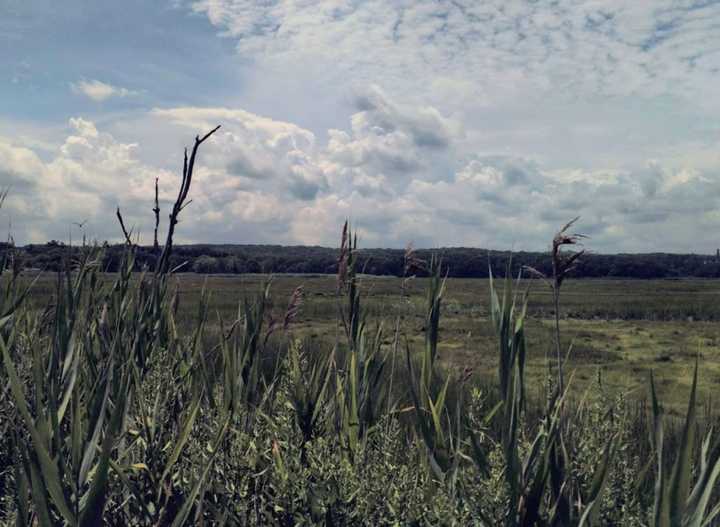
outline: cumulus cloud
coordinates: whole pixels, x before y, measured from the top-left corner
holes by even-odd
[[[547,168],[537,160],[506,154],[476,155],[467,151],[463,129],[433,107],[400,104],[375,86],[356,97],[356,113],[351,116],[349,130],[329,130],[327,143],[321,145],[312,133],[287,123],[266,122],[264,133],[246,134],[261,117],[246,113],[223,113],[237,118],[226,128],[234,148],[226,147],[221,135],[217,147],[233,157],[241,146],[248,152],[263,151],[263,157],[272,168],[264,178],[251,178],[251,186],[274,196],[282,196],[281,216],[272,219],[285,223],[293,243],[334,244],[337,228],[347,216],[353,218],[366,244],[401,246],[410,240],[424,246],[459,245],[544,249],[554,230],[579,213],[595,250],[651,250],[670,246],[690,250],[712,244],[709,234],[696,235],[691,241],[684,232],[688,225],[706,226],[718,219],[710,212],[720,206],[720,180],[712,169],[692,167],[685,162],[663,164],[651,159],[641,167],[578,168]],[[296,188],[291,174],[302,169],[306,180],[325,182],[305,193]],[[432,148],[417,137],[443,137],[432,142]],[[210,120],[192,120],[193,125],[211,125]],[[219,110],[207,110],[216,118]],[[206,110],[197,108],[196,117]],[[290,149],[277,145],[295,145]]]
[[[461,125],[443,116],[436,108],[427,106],[419,107],[399,104],[388,97],[378,85],[371,85],[368,89],[358,93],[354,103],[359,112],[353,116],[353,130],[356,134],[371,131],[379,135],[384,135],[399,131],[408,135],[416,146],[421,148],[438,149],[447,148],[456,135],[461,133]]]
[[[364,246],[401,246],[412,240],[417,246],[461,245],[497,248],[544,249],[554,231],[572,217],[582,215],[581,229],[591,235],[590,246],[596,250],[713,250],[712,234],[720,225],[720,174],[709,164],[693,165],[684,157],[674,162],[647,160],[642,166],[552,167],[538,159],[501,153],[473,153],[463,127],[435,107],[399,101],[374,86],[355,97],[355,110],[345,130],[331,129],[324,140],[302,126],[235,108],[211,107],[156,108],[144,117],[156,127],[173,126],[186,139],[222,123],[222,128],[203,146],[192,189],[192,203],[180,233],[185,241],[252,243],[261,242],[335,245],[339,227],[348,216],[358,228]],[[179,176],[166,163],[143,160],[143,143],[127,143],[85,118],[71,118],[66,136],[48,157],[29,148],[0,139],[1,181],[13,187],[8,205],[1,213],[12,217],[16,238],[23,242],[65,237],[72,221],[88,218],[88,232],[99,239],[120,239],[111,215],[119,203],[129,223],[149,237],[154,179],[160,177],[161,207],[166,208],[174,197]]]
[[[310,200],[328,186],[324,171],[316,162],[316,139],[313,133],[294,124],[265,118],[245,111],[220,108],[185,108],[152,110],[154,115],[192,129],[210,129],[214,123],[223,122],[223,127],[216,136],[212,146],[208,148],[208,164],[214,174],[221,174],[239,188],[255,188],[301,200]]]
[[[67,239],[72,221],[91,219],[87,227],[100,239],[117,239],[117,232],[111,216],[118,203],[127,208],[128,216],[133,223],[141,218],[140,210],[146,208],[144,201],[153,193],[154,177],[159,177],[164,189],[169,187],[175,178],[167,170],[148,166],[138,161],[135,155],[136,145],[119,142],[109,134],[99,131],[93,122],[80,118],[71,118],[68,124],[69,133],[62,144],[57,147],[50,159],[43,159],[32,151],[4,140],[0,141],[0,159],[13,176],[2,173],[2,184],[8,186],[10,193],[8,201],[1,212],[12,220],[12,234],[21,242],[35,241],[40,242],[50,239]]]
[[[71,84],[71,88],[74,93],[80,95],[87,97],[96,102],[102,102],[111,98],[122,98],[137,94],[137,92],[129,90],[126,88],[116,86],[96,80],[82,80]]]

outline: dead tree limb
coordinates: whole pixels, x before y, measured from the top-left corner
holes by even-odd
[[[169,260],[172,252],[174,231],[178,221],[179,214],[189,202],[186,202],[187,196],[190,189],[196,157],[200,145],[216,132],[221,127],[219,125],[202,137],[196,136],[194,144],[189,159],[186,147],[184,154],[183,171],[180,189],[176,200],[169,215],[169,221],[166,241],[156,267],[156,273],[167,273],[169,268]]]
[[[153,250],[156,255],[159,251],[158,234],[159,223],[160,217],[159,198],[158,185],[158,177],[156,177],[155,182],[155,205],[153,209],[155,220]]]
[[[123,220],[123,218],[118,205],[116,212],[116,215],[119,221],[125,240],[127,245],[131,247],[133,243],[131,239],[131,233],[127,230]]]

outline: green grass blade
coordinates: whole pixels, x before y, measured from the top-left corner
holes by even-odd
[[[110,386],[110,379],[106,379],[104,393],[99,412],[97,416],[94,428],[91,436],[85,445],[78,477],[80,486],[83,486],[86,482],[87,476],[97,452],[98,444],[105,418],[107,403],[109,398]]]
[[[181,527],[185,525],[192,508],[196,501],[198,495],[202,494],[208,474],[213,465],[222,442],[227,432],[231,418],[229,414],[218,434],[212,447],[212,453],[210,459],[205,463],[205,467],[200,477],[194,486],[192,490],[185,500],[182,507],[177,516],[173,519],[172,527]]]
[[[695,428],[697,382],[698,364],[696,360],[690,397],[685,424],[681,435],[678,455],[668,485],[668,501],[671,525],[681,525],[685,514],[685,503],[688,496],[692,472],[692,451],[694,446]]]
[[[75,523],[75,517],[64,493],[58,469],[45,445],[50,443],[48,437],[43,438],[43,434],[36,428],[23,393],[22,387],[4,339],[0,337],[0,347],[2,351],[5,368],[11,383],[11,389],[17,405],[18,410],[25,421],[33,441],[34,452],[37,457],[44,483],[54,504],[65,519],[71,524]]]
[[[173,466],[177,461],[186,444],[197,417],[202,399],[199,392],[197,392],[191,409],[181,429],[181,432],[178,438],[172,453],[167,462],[160,481],[164,481],[169,474]]]
[[[36,462],[32,457],[29,462],[30,468],[30,476],[34,509],[37,515],[39,522],[42,527],[54,527],[54,523],[51,519],[51,515],[48,501],[48,494],[41,475],[41,471]]]
[[[662,413],[662,409],[658,401],[654,381],[654,376],[651,370],[650,377],[651,399],[652,406],[653,426],[653,440],[657,461],[657,471],[654,494],[653,523],[655,527],[670,527],[670,515],[668,503],[666,496],[665,473],[663,460],[664,442],[664,435]]]
[[[720,443],[715,448],[708,461],[705,463],[691,495],[687,503],[687,513],[689,517],[687,523],[687,527],[701,527],[707,519],[705,513],[713,493],[716,489],[716,483],[720,475]],[[710,440],[712,434],[709,432],[705,442],[704,452],[705,452]]]
[[[606,445],[599,466],[595,468],[595,472],[588,495],[588,503],[582,515],[579,523],[579,527],[599,525],[598,519],[600,511],[599,504],[601,500],[603,491],[607,483],[610,465],[614,457],[616,441],[614,436]]]
[[[79,521],[79,527],[91,527],[101,524],[105,505],[111,454],[116,437],[120,433],[124,418],[125,404],[129,387],[129,378],[119,384],[120,389],[110,425],[105,434],[100,455],[89,490],[84,497],[84,501]]]

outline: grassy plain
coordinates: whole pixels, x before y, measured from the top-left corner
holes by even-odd
[[[561,307],[564,347],[572,346],[569,356],[569,369],[575,371],[574,392],[579,395],[589,384],[599,382],[611,393],[623,392],[634,398],[645,398],[650,369],[654,371],[660,396],[672,411],[682,411],[689,392],[694,359],[699,352],[701,368],[699,392],[706,401],[720,385],[720,281],[688,279],[684,280],[569,280],[563,285]],[[330,348],[343,337],[337,316],[336,277],[325,275],[201,275],[189,273],[176,275],[176,287],[180,289],[179,328],[192,327],[203,286],[210,294],[210,330],[218,330],[218,315],[227,321],[235,318],[240,301],[258,295],[264,283],[270,278],[274,314],[281,316],[294,289],[303,285],[304,301],[292,330],[297,337],[311,339],[321,347]],[[488,317],[489,301],[488,281],[481,279],[448,279],[440,328],[440,362],[448,368],[472,368],[478,381],[488,385],[496,385],[497,341]],[[387,344],[393,341],[394,321],[401,317],[401,339],[420,345],[424,337],[425,279],[418,278],[405,281],[392,277],[362,276],[361,287],[371,326],[384,319]],[[538,279],[527,283],[530,289],[527,331],[529,357],[527,374],[530,388],[539,387],[547,369],[545,355],[553,352],[552,321],[552,300],[549,288]],[[52,273],[40,277],[34,288],[33,301],[40,307],[52,297],[56,279]]]

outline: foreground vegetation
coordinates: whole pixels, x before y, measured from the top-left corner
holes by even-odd
[[[201,293],[194,318],[181,316],[171,265],[173,231],[188,196],[197,149],[208,136],[196,140],[171,217],[167,239],[154,266],[138,277],[134,275],[136,249],[128,235],[119,273],[109,282],[102,277],[103,250],[85,246],[57,277],[52,303],[40,310],[31,302],[17,266],[7,281],[0,304],[0,521],[22,525],[283,525],[314,524],[337,525],[712,525],[719,511],[717,485],[720,468],[720,445],[711,429],[712,415],[698,415],[697,367],[693,376],[685,412],[680,420],[665,417],[651,376],[647,381],[648,408],[602,389],[601,384],[573,401],[568,394],[575,381],[565,360],[558,315],[553,332],[561,356],[545,352],[545,374],[531,387],[526,379],[531,350],[526,337],[527,291],[522,282],[489,283],[486,307],[495,341],[497,364],[493,386],[481,387],[471,369],[447,368],[439,362],[447,287],[443,264],[407,254],[406,287],[413,287],[413,266],[426,270],[422,336],[418,339],[400,309],[381,320],[369,315],[358,274],[357,243],[348,227],[343,230],[334,298],[339,329],[329,350],[295,329],[304,305],[302,288],[295,289],[280,312],[267,285],[243,300],[230,319],[211,309],[208,291]],[[552,279],[555,302],[567,268],[559,264]]]

